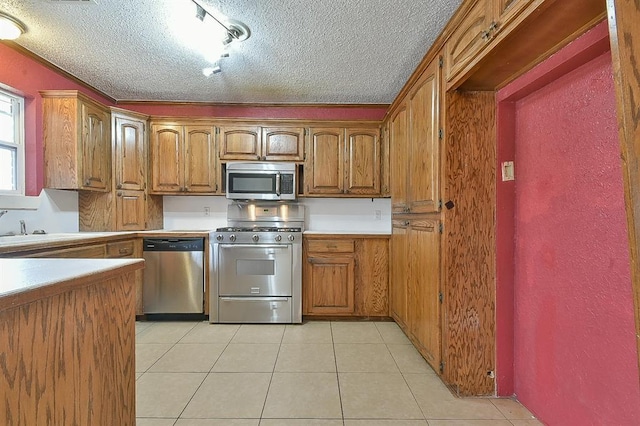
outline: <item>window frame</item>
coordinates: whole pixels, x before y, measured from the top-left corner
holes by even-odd
[[[0,196],[25,196],[25,181],[26,177],[25,170],[25,97],[16,93],[6,89],[0,85],[0,94],[10,98],[12,107],[12,112],[14,124],[14,142],[0,141],[0,145],[11,148],[15,148],[16,152],[16,190],[6,190],[0,189]]]

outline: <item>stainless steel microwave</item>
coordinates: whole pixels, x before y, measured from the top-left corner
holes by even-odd
[[[295,200],[297,184],[296,173],[296,165],[292,163],[274,162],[231,162],[226,164],[226,198],[231,199],[264,200]]]

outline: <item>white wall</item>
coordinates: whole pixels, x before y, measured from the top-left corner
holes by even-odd
[[[35,230],[44,230],[48,233],[78,232],[79,228],[78,199],[78,193],[75,191],[66,191],[60,190],[46,189],[41,192],[39,199],[39,207],[35,210],[10,210],[4,216],[0,217],[0,235],[8,233],[19,233],[20,229],[19,221],[23,219],[26,223],[27,230],[30,234]]]
[[[367,233],[391,233],[391,204],[390,199],[373,199],[303,198],[298,201],[306,206],[306,229],[311,231],[346,232]],[[164,196],[164,228],[172,230],[208,230],[226,226],[226,211],[229,201],[221,196]],[[209,207],[209,216],[205,216],[205,207]],[[376,220],[376,211],[380,211],[380,218]]]
[[[303,198],[298,201],[306,206],[306,230],[324,232],[391,233],[391,204],[390,199]],[[37,210],[11,210],[0,219],[0,235],[11,232],[19,233],[19,220],[25,220],[29,234],[38,229],[44,229],[47,233],[78,232],[78,192],[47,189],[40,194],[40,203]],[[212,230],[226,225],[226,212],[229,201],[222,196],[164,196],[164,229],[173,230]],[[380,218],[376,219],[376,211],[380,211]],[[205,207],[209,208],[209,214],[205,215]]]

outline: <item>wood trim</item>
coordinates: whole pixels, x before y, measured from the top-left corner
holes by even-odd
[[[634,296],[637,346],[640,366],[640,261],[638,251],[640,244],[640,116],[638,103],[640,99],[640,35],[638,31],[638,22],[640,22],[640,3],[636,0],[607,0],[612,58],[616,91],[620,142],[628,229],[632,286]]]
[[[387,108],[391,105],[386,103],[376,104],[346,104],[324,103],[235,103],[213,102],[185,101],[164,101],[142,100],[117,100],[115,104],[122,105],[142,105],[165,106],[194,106],[221,107],[268,108],[314,108],[331,109],[335,108],[340,109],[351,108],[356,109],[378,109]]]
[[[232,125],[246,125],[266,127],[273,127],[275,123],[279,127],[298,127],[302,124],[306,127],[362,127],[381,128],[382,121],[375,120],[321,120],[299,119],[263,118],[249,118],[245,117],[229,118],[216,118],[201,116],[164,116],[150,115],[150,124],[175,125],[197,124],[212,125],[218,127],[222,127]]]
[[[92,86],[70,73],[57,66],[31,51],[16,43],[11,41],[3,41],[5,45],[19,53],[33,60],[81,86],[89,90],[115,104],[117,102],[116,99],[102,91]]]

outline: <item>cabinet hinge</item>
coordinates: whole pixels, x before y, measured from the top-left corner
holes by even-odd
[[[439,302],[442,303],[443,303],[443,293],[441,292],[439,292],[438,299],[439,297]]]
[[[443,68],[444,61],[443,60],[443,56],[439,56],[439,67],[442,68]]]
[[[442,234],[443,234],[444,227],[443,223],[439,223],[439,233]]]
[[[444,372],[444,363],[442,360],[439,365],[439,372],[442,373]]]
[[[215,188],[215,192],[219,191],[218,190],[218,185],[216,182]]]
[[[147,201],[147,194],[144,194],[144,201]]]
[[[439,210],[442,209],[443,205],[443,203],[441,199],[438,202],[438,208]]]
[[[220,131],[219,127],[215,127],[215,133],[216,135],[219,134],[219,129]]]
[[[444,131],[441,127],[439,130],[439,139],[443,140],[442,139],[444,138]]]
[[[304,129],[304,134],[305,136],[309,135],[309,129],[307,128]]]

